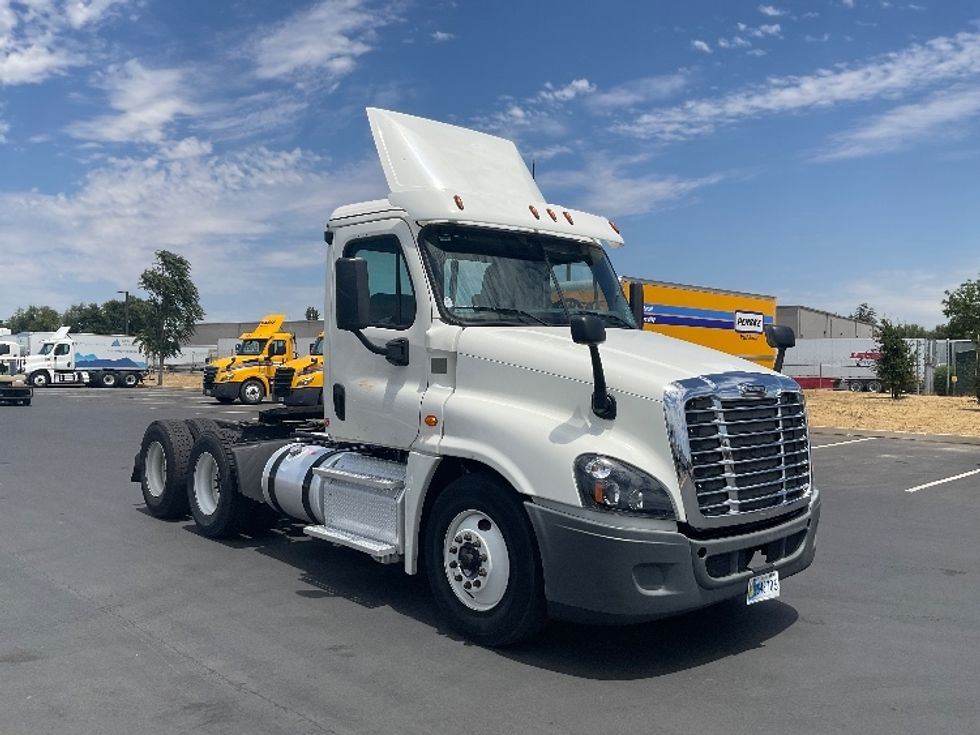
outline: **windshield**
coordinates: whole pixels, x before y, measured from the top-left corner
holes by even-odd
[[[240,349],[238,350],[238,354],[243,355],[261,355],[267,340],[259,339],[251,339],[249,340],[243,340],[240,345]]]
[[[323,356],[323,337],[321,336],[316,339],[310,350],[311,355]]]
[[[570,316],[577,314],[596,314],[610,327],[635,328],[635,322],[614,272],[603,250],[598,245],[529,233],[521,233],[452,225],[432,225],[421,231],[420,242],[432,273],[436,299],[444,316],[450,321],[468,325],[488,324],[501,325],[531,324],[568,325]]]
[[[54,342],[43,343],[43,344],[38,354],[43,355],[47,355],[53,350],[54,346]]]

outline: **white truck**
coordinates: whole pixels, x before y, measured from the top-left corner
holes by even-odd
[[[551,616],[606,623],[649,620],[740,597],[747,605],[779,595],[781,581],[811,565],[821,501],[812,480],[804,399],[796,382],[753,363],[638,328],[602,244],[623,245],[617,226],[605,218],[546,203],[512,142],[459,127],[371,108],[367,114],[390,191],[386,198],[336,208],[327,225],[323,421],[295,429],[273,408],[259,422],[155,421],[146,430],[131,473],[151,514],[165,519],[191,515],[200,533],[209,537],[258,532],[283,515],[298,521],[306,534],[427,576],[437,606],[456,631],[483,645],[504,645],[531,636]],[[562,294],[573,283],[575,300]]]
[[[62,327],[42,343],[38,352],[24,358],[23,371],[28,377],[28,381],[34,388],[41,388],[51,385],[87,385],[107,387],[133,387],[141,383],[147,371],[145,358],[134,337],[117,335],[69,334],[70,327]]]
[[[0,404],[30,405],[32,400],[33,392],[31,387],[26,384],[25,377],[22,373],[23,358],[20,351],[20,346],[18,342],[10,340],[0,340]],[[6,329],[0,329],[0,336],[10,336],[10,331]]]

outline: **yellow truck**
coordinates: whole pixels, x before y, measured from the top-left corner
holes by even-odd
[[[642,304],[635,298],[630,299],[636,321],[642,320],[644,330],[657,332],[724,352],[772,369],[775,365],[777,351],[767,341],[766,328],[774,324],[776,313],[776,297],[626,277],[622,281],[624,290],[629,298],[632,284],[636,284],[642,295]]]
[[[314,406],[322,404],[323,376],[323,345],[324,335],[322,331],[310,348],[309,354],[284,363],[276,369],[273,381],[272,397],[277,401],[287,406]]]
[[[203,385],[203,394],[214,398],[221,403],[230,403],[237,399],[246,404],[259,404],[270,392],[270,384],[276,369],[285,362],[295,358],[295,336],[291,333],[280,331],[285,318],[283,314],[270,314],[265,316],[251,332],[242,333],[233,357],[217,359],[204,370]]]

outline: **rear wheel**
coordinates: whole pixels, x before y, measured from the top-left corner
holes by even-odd
[[[870,392],[877,393],[881,392],[882,387],[880,382],[876,380],[867,382],[867,390]]]
[[[139,382],[139,378],[136,374],[132,373],[125,373],[122,378],[122,383],[125,387],[130,388],[135,387]]]
[[[193,441],[190,433],[183,421],[164,420],[151,423],[144,434],[140,452],[141,462],[141,491],[148,510],[155,518],[168,519],[184,517],[188,512],[186,481],[188,462]]]
[[[201,533],[210,538],[227,538],[240,532],[256,533],[266,529],[274,523],[277,516],[271,509],[242,495],[238,489],[237,468],[234,457],[229,448],[216,433],[206,431],[197,438],[192,449],[189,463],[190,467],[186,490],[192,517]]]
[[[99,377],[98,382],[103,387],[110,388],[118,386],[118,377],[116,373],[110,372],[103,372]]]
[[[518,496],[507,486],[489,475],[473,474],[454,480],[435,501],[425,528],[424,564],[437,606],[455,630],[480,644],[490,646],[508,645],[533,636],[546,621],[543,577],[537,547],[528,517]]]
[[[262,402],[266,392],[263,384],[260,380],[253,378],[245,380],[241,387],[239,396],[242,403],[249,405],[254,405]]]

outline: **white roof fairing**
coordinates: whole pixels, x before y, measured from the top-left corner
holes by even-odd
[[[367,113],[380,160],[390,191],[387,198],[391,205],[405,209],[415,221],[461,221],[522,228],[605,241],[616,248],[624,242],[606,218],[546,203],[513,141],[469,129],[386,110],[368,108]],[[464,202],[462,211],[455,201],[456,195]],[[548,208],[556,213],[557,222],[548,215]],[[537,219],[528,208],[531,204],[537,209]],[[572,219],[571,224],[564,215],[566,211]]]

